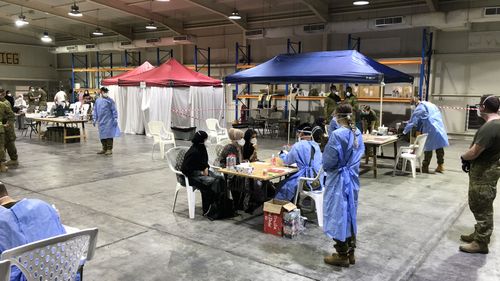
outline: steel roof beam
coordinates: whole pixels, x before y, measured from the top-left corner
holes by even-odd
[[[137,6],[133,7],[121,1],[117,0],[88,0],[91,2],[96,3],[103,6],[114,9],[127,14],[147,20],[151,20],[160,24],[168,28],[177,34],[184,34],[185,32],[180,21],[174,20],[158,14],[143,8]]]
[[[234,20],[228,19],[228,16],[233,12],[233,8],[229,7],[229,6],[216,3],[212,0],[183,0],[185,1],[195,5],[199,7],[220,15],[224,17],[243,30],[247,30],[248,28],[246,15],[240,13],[241,19],[239,20]]]
[[[426,0],[427,5],[428,5],[430,10],[433,12],[435,12],[439,10],[438,1],[439,0]]]
[[[85,15],[82,17],[73,17],[68,15],[69,9],[61,7],[54,7],[50,5],[45,4],[39,1],[8,0],[1,0],[4,2],[15,5],[35,10],[77,22],[86,24],[95,27],[98,22],[100,27],[107,29],[124,37],[130,40],[134,38],[131,29],[125,28],[121,28],[109,22],[100,20],[98,21],[96,18]]]
[[[310,10],[313,11],[316,16],[323,22],[328,22],[329,20],[329,11],[328,4],[326,1],[322,0],[300,0],[302,3],[309,7]]]

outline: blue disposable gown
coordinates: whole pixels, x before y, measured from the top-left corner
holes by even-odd
[[[421,101],[414,111],[409,122],[404,130],[404,134],[409,133],[413,127],[416,127],[418,131],[420,131],[425,134],[428,134],[424,149],[424,151],[431,151],[448,146],[449,145],[447,133],[443,122],[441,113],[437,106],[429,102]]]
[[[9,249],[40,240],[66,233],[57,213],[53,207],[43,201],[35,199],[23,199],[17,203],[10,209],[5,208],[0,206],[0,254]],[[10,281],[24,281],[25,278],[17,267],[12,267],[11,276]]]
[[[333,239],[344,241],[351,236],[356,235],[357,229],[357,217],[358,195],[360,186],[359,179],[359,167],[361,158],[364,152],[364,145],[361,133],[357,128],[356,133],[357,148],[354,144],[354,134],[350,128],[338,127],[338,124],[332,122],[329,127],[336,130],[331,131],[329,139],[323,153],[323,167],[327,175],[325,184],[324,195],[324,224],[323,228],[326,235]]]
[[[94,120],[94,126],[97,121],[99,130],[99,135],[100,139],[108,139],[120,136],[120,131],[117,120],[118,116],[116,108],[115,103],[111,98],[105,98],[101,97],[96,100],[94,108],[93,116]]]
[[[283,160],[284,164],[289,165],[296,163],[299,171],[283,181],[280,189],[275,197],[276,199],[292,201],[294,199],[297,188],[299,177],[315,177],[321,168],[322,160],[322,154],[319,145],[313,141],[301,140],[293,145],[289,153],[285,155],[283,154],[280,156]],[[311,151],[314,147],[314,158],[311,162]]]

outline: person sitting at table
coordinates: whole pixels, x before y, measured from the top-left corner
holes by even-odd
[[[219,155],[219,159],[220,167],[226,168],[227,160],[227,156],[234,155],[236,159],[236,165],[240,164],[243,158],[242,154],[243,146],[245,145],[244,134],[242,130],[231,128],[228,132],[229,138],[231,142],[224,147]],[[244,197],[245,189],[244,178],[239,177],[230,175],[226,176],[228,190],[232,190],[231,191],[235,205],[235,210],[244,210]]]
[[[321,151],[323,151],[325,145],[328,140],[328,136],[325,136],[325,130],[326,122],[324,118],[322,117],[318,117],[315,121],[314,125],[312,129],[312,137],[315,142],[320,146]]]
[[[252,129],[247,129],[249,130],[245,131],[244,137],[245,143],[243,146],[242,153],[242,157],[243,161],[254,162],[258,160],[257,153],[257,135],[256,131]]]
[[[299,126],[297,133],[298,141],[292,147],[289,152],[283,151],[280,153],[280,157],[283,161],[285,165],[297,164],[298,172],[287,178],[280,183],[280,187],[275,197],[276,199],[292,201],[296,194],[298,181],[300,177],[315,178],[321,168],[322,162],[322,154],[319,146],[316,142],[312,140],[312,131],[309,124],[303,124]],[[320,186],[314,186],[315,184],[309,184],[308,187],[312,189],[318,188]]]
[[[5,251],[25,244],[67,233],[60,220],[59,215],[54,207],[43,201],[36,199],[24,199],[17,201],[10,197],[4,184],[0,182],[0,255]],[[16,281],[25,280],[20,270],[16,267],[12,267],[10,281]]]
[[[202,201],[203,215],[212,220],[217,219],[221,219],[233,216],[232,202],[227,197],[227,193],[224,181],[224,178],[216,174],[209,170],[208,157],[206,146],[208,139],[208,134],[203,131],[197,131],[191,141],[192,145],[186,153],[181,166],[181,170],[184,175],[188,177],[189,183],[201,192],[202,196]]]

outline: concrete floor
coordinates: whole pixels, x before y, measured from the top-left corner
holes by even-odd
[[[379,179],[373,179],[371,171],[362,175],[359,210],[357,264],[349,269],[334,268],[323,263],[323,256],[332,252],[332,243],[314,223],[308,223],[306,232],[293,240],[267,235],[262,232],[263,217],[260,210],[253,215],[242,215],[229,220],[211,222],[201,216],[201,201],[198,193],[196,219],[188,219],[186,193],[180,192],[175,214],[171,212],[176,181],[163,159],[151,160],[151,140],[144,136],[126,135],[116,140],[114,155],[109,157],[95,155],[100,147],[95,129],[91,127],[87,143],[66,145],[44,142],[35,138],[19,137],[17,144],[20,155],[20,167],[0,176],[14,197],[40,198],[56,205],[65,224],[80,228],[99,227],[98,248],[94,259],[86,264],[84,280],[360,280],[500,280],[499,243],[494,234],[489,255],[467,255],[458,252],[459,234],[472,231],[473,219],[467,208],[467,176],[460,171],[459,155],[468,145],[469,141],[452,141],[452,146],[446,150],[446,174],[420,175],[415,180],[407,174],[394,177],[390,168],[379,169]],[[284,141],[259,139],[260,158],[265,158],[278,151]],[[311,221],[315,221],[315,214],[309,214]],[[388,147],[387,154],[392,153]]]

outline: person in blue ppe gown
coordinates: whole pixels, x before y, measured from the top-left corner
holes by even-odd
[[[9,196],[4,184],[0,182],[0,255],[7,250],[33,242],[44,239],[60,235],[66,233],[56,210],[50,205],[43,201],[35,199],[23,199],[19,201],[14,200]],[[12,267],[10,281],[24,281],[26,280],[18,267]]]
[[[412,128],[416,127],[416,130],[424,134],[428,134],[424,149],[424,159],[422,163],[422,172],[429,173],[429,165],[432,158],[432,151],[436,151],[438,167],[434,170],[440,173],[444,173],[444,147],[449,145],[447,133],[443,122],[441,113],[438,107],[431,102],[423,101],[420,101],[419,96],[414,96],[411,101],[412,107],[415,106],[415,109],[412,114],[409,122],[406,126],[403,133],[406,134],[410,132]]]
[[[93,125],[98,124],[99,134],[102,146],[102,150],[97,153],[98,154],[111,155],[113,147],[113,138],[120,136],[120,130],[118,126],[118,116],[115,103],[108,95],[108,89],[103,86],[100,90],[100,96],[95,102],[93,114]]]
[[[323,167],[326,173],[326,178],[324,190],[324,223],[323,230],[328,237],[334,240],[336,253],[324,258],[324,262],[331,265],[346,267],[355,263],[354,252],[356,244],[358,195],[360,187],[359,176],[359,168],[361,159],[364,152],[364,146],[361,132],[356,127],[351,118],[352,113],[352,107],[348,104],[341,104],[336,110],[335,116],[330,123],[330,133],[328,142],[323,153]]]
[[[288,153],[284,151],[280,153],[280,157],[283,161],[285,165],[297,164],[298,172],[287,178],[281,182],[281,185],[275,197],[277,199],[291,201],[294,199],[298,185],[298,181],[300,177],[307,177],[312,178],[316,177],[321,168],[322,160],[322,156],[320,147],[312,138],[312,129],[308,124],[299,126],[298,135],[298,141],[292,147]]]

